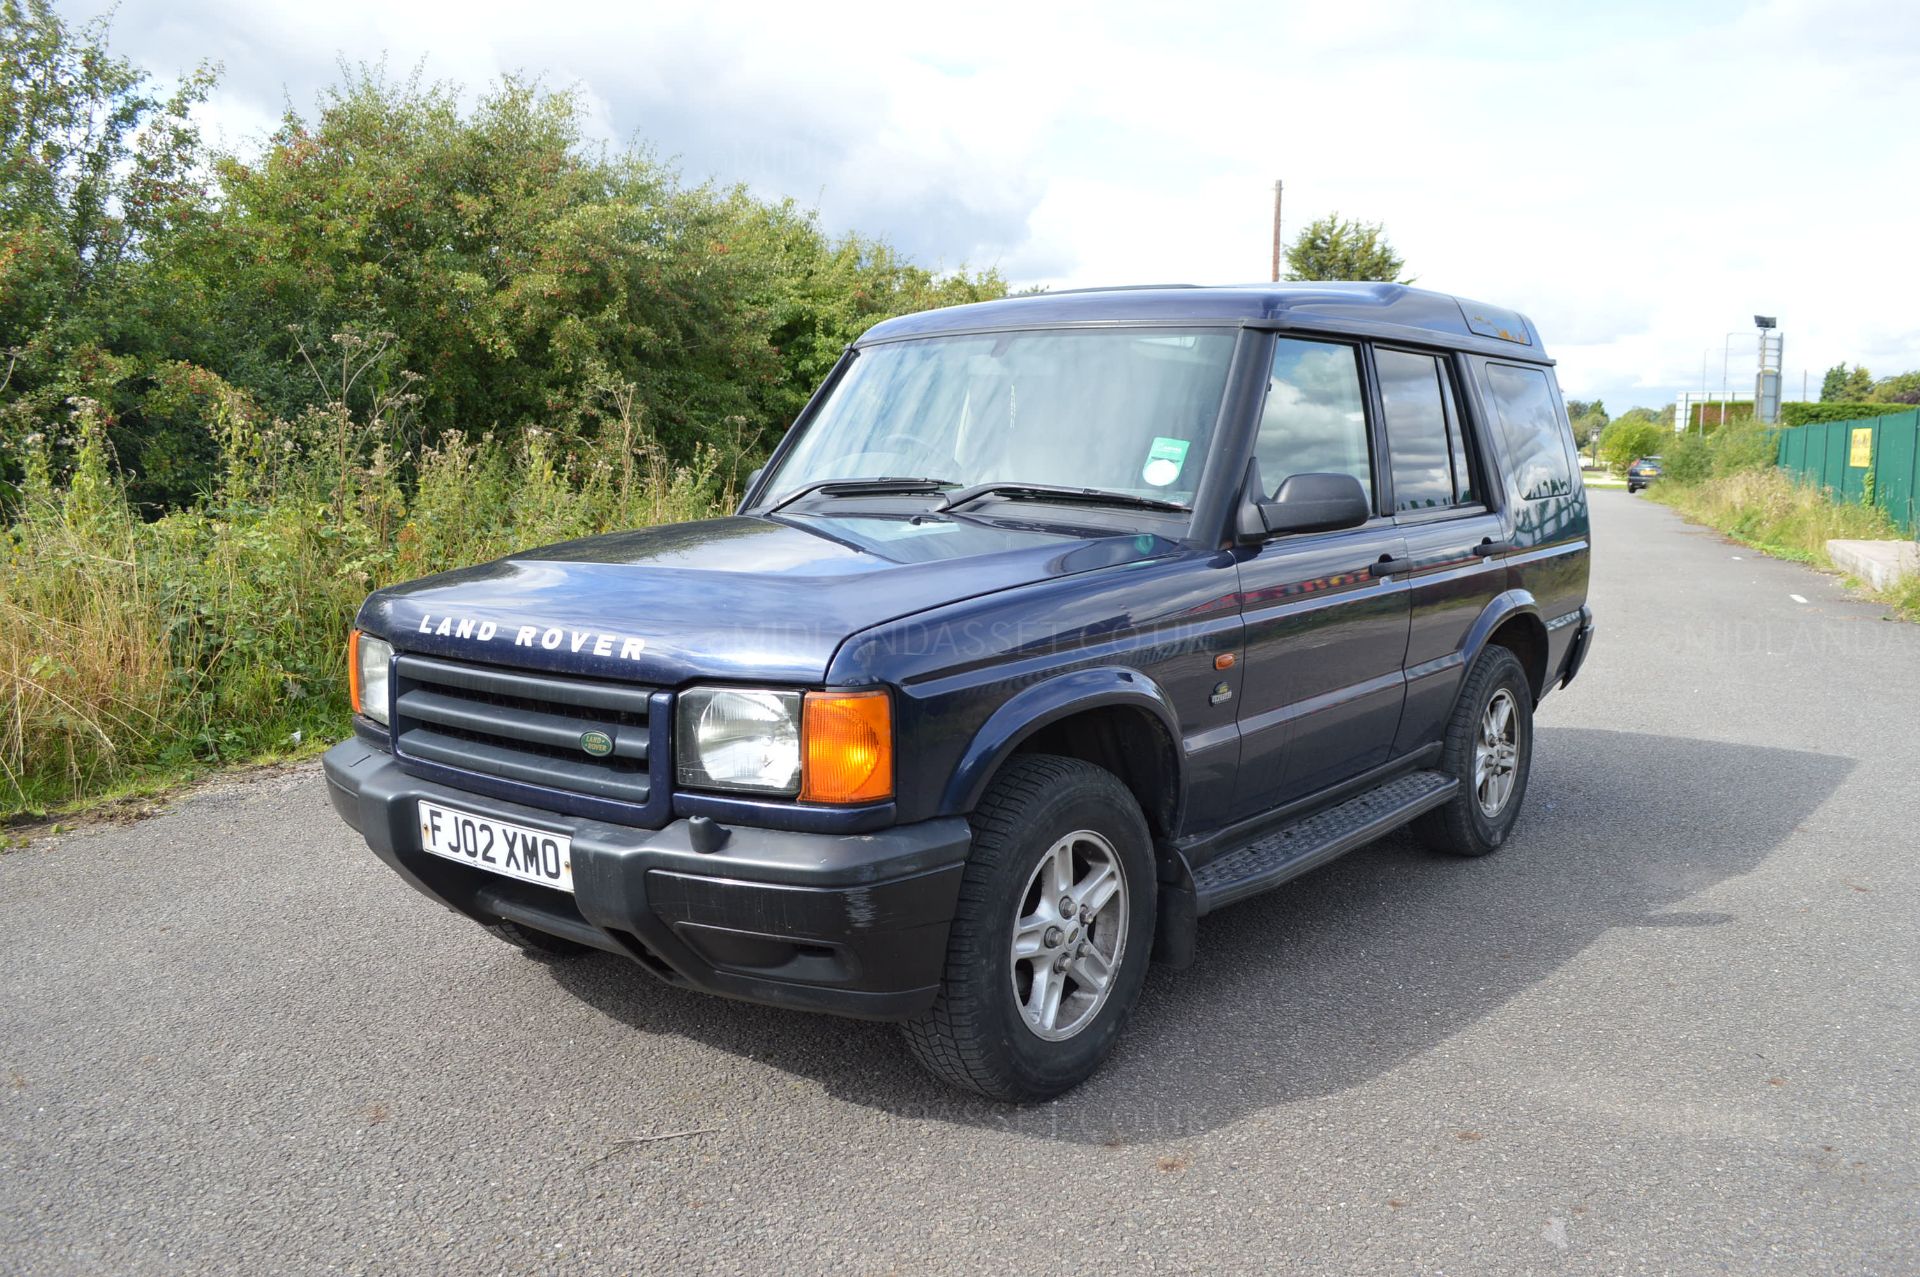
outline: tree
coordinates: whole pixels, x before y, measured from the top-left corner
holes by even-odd
[[[215,72],[205,65],[183,76],[171,94],[158,94],[133,64],[110,53],[104,18],[69,27],[47,0],[0,0],[0,354],[11,374],[0,378],[0,436],[26,433],[38,422],[63,415],[64,401],[78,394],[101,400],[121,461],[137,465],[148,447],[162,452],[184,446],[164,430],[130,433],[123,426],[129,392],[178,341],[162,317],[164,293],[154,287],[152,263],[207,206],[200,139],[191,114],[214,84]]]
[[[1600,434],[1598,450],[1600,459],[1612,469],[1622,469],[1638,457],[1657,454],[1671,437],[1668,431],[1651,421],[1628,413],[1609,424]]]
[[[835,241],[822,231],[813,215],[790,201],[746,207],[730,255],[753,264],[754,302],[765,313],[766,339],[779,356],[786,376],[767,401],[771,427],[783,426],[793,419],[851,341],[881,320],[920,310],[989,300],[1005,295],[1005,282],[994,272],[937,275],[906,260],[887,244],[851,233]]]
[[[1871,373],[1865,366],[1855,365],[1847,375],[1840,398],[1845,402],[1865,402],[1870,400],[1875,383]]]
[[[587,142],[581,97],[510,77],[465,110],[455,89],[362,67],[324,95],[313,119],[290,111],[261,158],[223,157],[217,166],[224,215],[183,256],[183,269],[206,282],[178,291],[206,313],[193,327],[213,339],[203,359],[256,389],[271,413],[290,417],[313,401],[292,353],[341,331],[393,332],[392,367],[420,374],[417,425],[423,436],[524,427],[596,429],[608,385],[634,386],[634,413],[677,459],[704,443],[771,442],[852,338],[877,319],[932,305],[999,295],[1005,288],[994,275],[939,280],[870,240],[830,241],[805,212],[755,200],[743,188],[686,187],[642,150],[609,152]],[[386,389],[376,378],[360,386],[364,396]]]
[[[1920,404],[1920,371],[1911,371],[1886,378],[1877,382],[1870,397],[1871,401],[1892,404]]]
[[[12,299],[21,282],[10,274],[23,254],[57,278],[67,295],[87,289],[204,203],[197,163],[199,136],[189,113],[208,96],[215,72],[203,64],[164,99],[150,91],[145,74],[108,51],[104,18],[70,29],[46,0],[0,0],[0,232],[8,242],[6,295]],[[45,322],[47,310],[8,314],[12,324]]]
[[[538,428],[584,443],[610,424],[614,399],[623,432],[639,424],[672,462],[693,462],[717,446],[728,467],[775,441],[849,342],[875,322],[911,311],[1002,296],[997,273],[932,273],[875,239],[824,234],[812,212],[713,184],[688,185],[641,147],[611,148],[591,141],[580,96],[510,77],[478,97],[374,68],[348,69],[311,110],[290,108],[264,146],[218,155],[203,146],[190,114],[214,81],[203,67],[165,98],[107,48],[105,24],[66,25],[48,0],[0,0],[0,454],[0,481],[21,473],[17,443],[69,418],[72,398],[92,400],[132,496],[150,512],[192,503],[213,477],[224,423],[236,416],[292,422],[335,407],[310,375],[309,353],[379,334],[380,360],[356,382],[345,411],[359,414],[404,387],[410,411],[385,418],[385,446],[404,480],[416,446],[447,433]]]
[[[223,213],[180,254],[183,306],[197,311],[188,326],[205,337],[198,359],[253,388],[271,413],[290,417],[315,401],[297,350],[324,346],[335,332],[392,332],[391,374],[407,369],[424,377],[418,422],[425,434],[578,422],[609,383],[636,384],[644,421],[685,452],[702,424],[753,412],[753,389],[777,373],[742,304],[744,268],[725,254],[733,209],[702,191],[685,192],[643,155],[601,156],[583,144],[579,99],[510,78],[464,113],[454,89],[362,68],[326,92],[312,121],[290,110],[260,158],[224,156],[216,164]],[[370,397],[388,389],[376,376],[356,391]]]
[[[1600,434],[1610,422],[1602,401],[1597,400],[1589,402],[1575,399],[1567,401],[1567,409],[1571,423],[1577,449],[1586,450],[1597,441]]]
[[[1847,378],[1846,366],[1843,362],[1830,367],[1823,376],[1820,393],[1820,402],[1839,402],[1844,396]]]
[[[1572,420],[1572,427],[1577,449],[1585,450],[1597,439],[1608,423],[1603,414],[1588,413]]]
[[[1336,212],[1310,223],[1287,248],[1288,279],[1299,281],[1376,281],[1409,283],[1413,280],[1400,278],[1405,263],[1387,241],[1382,224],[1342,219]]]

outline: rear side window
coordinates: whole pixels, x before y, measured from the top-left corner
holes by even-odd
[[[1357,348],[1349,345],[1282,337],[1276,340],[1269,384],[1255,448],[1263,485],[1270,496],[1288,476],[1305,473],[1345,473],[1359,480],[1371,500],[1375,492]]]
[[[1517,485],[1524,500],[1539,500],[1572,493],[1571,469],[1553,389],[1544,370],[1488,362],[1486,373],[1494,409],[1509,453]]]
[[[1387,349],[1375,349],[1375,362],[1387,427],[1395,512],[1410,513],[1478,502],[1472,478],[1473,468],[1446,362],[1434,356]]]
[[[1410,512],[1452,506],[1455,498],[1445,406],[1442,397],[1440,370],[1433,356],[1377,348],[1374,354],[1387,430],[1395,511]]]

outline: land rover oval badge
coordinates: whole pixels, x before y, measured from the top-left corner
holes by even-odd
[[[579,739],[580,748],[589,755],[598,758],[605,757],[613,753],[614,743],[610,735],[599,730],[591,730],[582,734]]]

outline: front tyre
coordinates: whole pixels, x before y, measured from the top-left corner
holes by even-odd
[[[1135,797],[1110,772],[1080,760],[1044,755],[1019,756],[1000,773],[972,817],[973,841],[950,934],[942,987],[932,1009],[903,1026],[908,1044],[922,1065],[943,1080],[1002,1101],[1035,1101],[1058,1095],[1090,1077],[1113,1047],[1144,981],[1153,938],[1156,880],[1150,836]]]
[[[1519,813],[1529,777],[1533,738],[1531,686],[1519,658],[1508,648],[1495,645],[1484,649],[1471,667],[1445,734],[1440,770],[1459,779],[1460,787],[1452,801],[1416,820],[1415,831],[1432,850],[1463,856],[1483,856],[1503,845]]]

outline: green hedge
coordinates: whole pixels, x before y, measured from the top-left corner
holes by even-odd
[[[1782,405],[1782,423],[1789,427],[1830,422],[1864,419],[1898,414],[1912,410],[1911,405],[1857,402],[1789,402]]]

